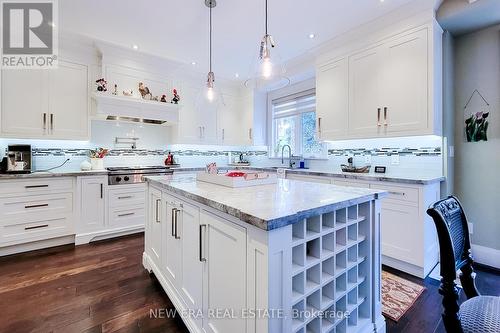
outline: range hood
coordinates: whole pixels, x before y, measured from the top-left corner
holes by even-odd
[[[179,113],[180,105],[155,101],[150,101],[132,97],[122,96],[117,96],[107,93],[96,93],[92,96],[96,104],[96,119],[130,122],[168,126],[178,123],[179,119]]]

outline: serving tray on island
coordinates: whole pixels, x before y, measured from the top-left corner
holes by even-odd
[[[235,188],[247,187],[263,185],[273,184],[277,183],[277,178],[276,174],[267,174],[266,172],[267,178],[249,179],[248,180],[243,177],[230,177],[225,174],[210,174],[205,172],[201,172],[197,174],[197,181],[206,182],[223,186]],[[248,174],[254,174],[254,172]]]

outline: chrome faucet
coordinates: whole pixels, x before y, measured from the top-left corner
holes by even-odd
[[[281,156],[282,164],[284,164],[284,151],[286,147],[288,147],[289,153],[289,167],[292,168],[293,168],[294,163],[295,164],[292,159],[292,151],[291,146],[287,144],[288,145],[284,145],[282,148]]]

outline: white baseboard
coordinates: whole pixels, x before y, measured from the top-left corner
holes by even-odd
[[[472,255],[475,262],[495,268],[500,269],[500,250],[473,244],[471,244]]]

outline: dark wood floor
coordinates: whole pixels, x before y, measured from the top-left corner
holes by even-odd
[[[149,275],[142,267],[143,235],[137,235],[78,247],[66,246],[0,258],[0,332],[61,332],[65,333],[78,332],[188,332],[180,318],[170,319],[160,319],[150,318],[150,309],[173,309],[172,304],[154,277]],[[387,332],[443,332],[443,327],[439,326],[440,318],[440,298],[437,292],[438,285],[431,280],[423,281],[398,272],[399,275],[421,284],[425,284],[427,289],[414,306],[398,323],[387,320]],[[481,270],[478,274],[478,287],[483,293],[500,295],[500,274]]]

